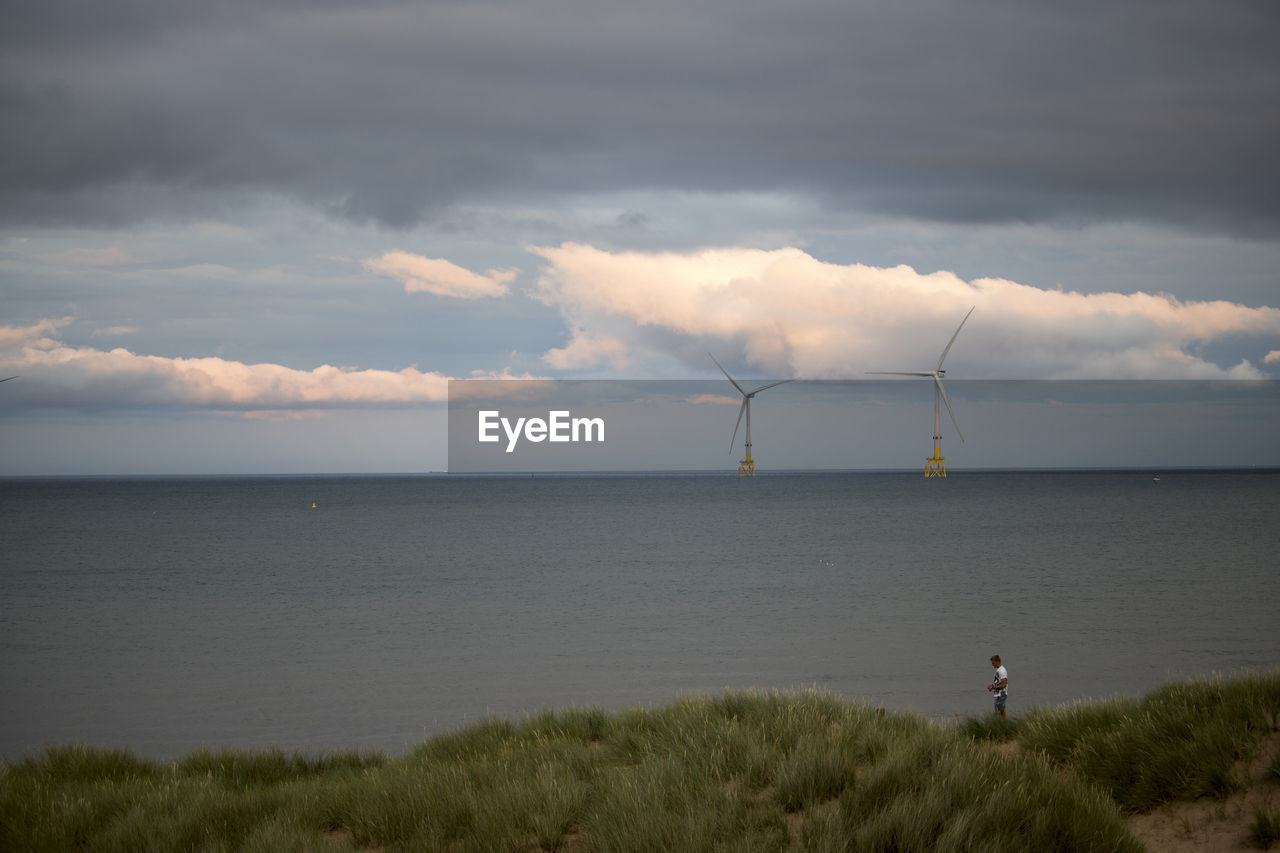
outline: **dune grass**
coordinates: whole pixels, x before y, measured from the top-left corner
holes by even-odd
[[[1172,800],[1223,796],[1239,788],[1245,781],[1238,777],[1235,763],[1256,751],[1264,735],[1280,727],[1280,672],[1237,679],[1202,679],[1168,684],[1137,699],[1081,703],[1057,709],[1036,709],[1016,723],[1013,734],[1019,746],[1039,753],[1100,786],[1122,808],[1129,811],[1142,811]]]
[[[1280,810],[1260,806],[1255,810],[1254,819],[1250,827],[1249,840],[1256,846],[1262,849],[1269,849],[1280,842]]]
[[[1262,849],[1269,849],[1280,843],[1280,809],[1269,803],[1256,807],[1250,829],[1250,841],[1256,846]],[[1280,793],[1280,750],[1277,751],[1266,765],[1264,780],[1274,790]]]
[[[350,753],[310,758],[278,752],[200,751],[170,763],[145,761],[125,752],[70,745],[0,767],[0,850],[209,851],[333,851],[337,850],[564,851],[971,851],[1141,851],[1124,826],[1123,814],[1172,798],[1222,795],[1238,784],[1232,767],[1280,717],[1279,673],[1169,685],[1145,697],[1034,711],[1020,719],[975,718],[950,727],[816,693],[747,692],[683,699],[664,707],[611,713],[595,708],[542,713],[517,722],[497,718],[429,740],[403,757]]]

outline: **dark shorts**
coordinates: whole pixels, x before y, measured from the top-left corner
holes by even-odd
[[[1007,698],[1007,694],[997,694],[994,699],[994,706],[996,711],[1001,711],[1005,710]]]

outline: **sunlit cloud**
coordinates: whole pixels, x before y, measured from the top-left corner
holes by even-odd
[[[1249,360],[1223,367],[1196,354],[1201,347],[1221,337],[1247,335],[1280,338],[1280,308],[1247,306],[1225,301],[1185,301],[1161,294],[1081,293],[1042,289],[999,278],[962,279],[949,271],[922,273],[905,265],[890,268],[825,263],[796,248],[769,250],[726,248],[683,253],[613,252],[568,242],[557,247],[532,247],[528,250],[545,261],[532,293],[561,313],[571,331],[569,344],[548,353],[545,359],[558,369],[590,369],[626,353],[635,361],[645,353],[668,352],[683,341],[687,360],[704,363],[703,343],[770,375],[827,379],[860,377],[868,370],[930,370],[966,312],[977,307],[947,360],[947,368],[968,378],[1131,378],[1250,379],[1264,376]],[[602,330],[607,330],[609,348],[599,345]]]
[[[27,346],[42,347],[53,346],[57,344],[49,335],[56,335],[59,329],[73,322],[74,318],[69,316],[58,318],[46,318],[27,326],[0,326],[0,358],[6,358],[2,363],[9,363],[7,357],[11,350],[17,350]]]
[[[737,406],[741,405],[741,398],[735,398],[723,395],[711,394],[704,394],[687,395],[684,399],[685,402],[696,405],[702,404],[721,405],[728,405]]]
[[[1271,364],[1280,362],[1280,350],[1271,350],[1264,358],[1264,363]]]
[[[573,335],[569,344],[563,348],[553,348],[543,355],[543,360],[553,368],[565,370],[571,370],[583,365],[591,365],[606,363],[611,367],[618,369],[625,368],[630,362],[628,355],[628,345],[626,341],[606,335],[593,335],[579,329]]]
[[[478,299],[504,296],[510,291],[508,285],[515,277],[518,271],[491,269],[480,275],[444,259],[437,259],[402,251],[391,251],[377,257],[365,259],[362,263],[366,269],[402,282],[407,293],[424,292],[439,296],[462,299]]]
[[[11,395],[6,402],[17,405],[81,408],[126,408],[169,406],[253,413],[257,416],[279,418],[281,412],[356,407],[403,406],[447,400],[448,376],[411,367],[400,370],[357,369],[322,365],[307,371],[269,363],[249,364],[212,357],[176,358],[138,354],[123,348],[107,350],[64,344],[57,334],[72,318],[46,319],[32,325],[0,327],[0,372],[21,374],[25,380],[20,393]]]

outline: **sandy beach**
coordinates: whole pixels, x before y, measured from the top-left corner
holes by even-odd
[[[1265,780],[1263,776],[1267,761],[1280,750],[1280,732],[1272,732],[1263,742],[1255,757],[1238,762],[1239,778],[1250,780],[1250,784],[1235,793],[1219,799],[1204,798],[1189,802],[1172,802],[1146,813],[1131,816],[1127,821],[1130,831],[1149,850],[1164,853],[1218,853],[1259,849],[1248,839],[1256,808],[1262,805],[1273,809],[1280,800],[1280,786]]]

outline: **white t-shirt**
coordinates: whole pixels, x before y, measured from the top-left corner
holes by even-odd
[[[996,668],[995,675],[993,679],[992,685],[997,686],[1008,677],[1007,670],[1003,665]],[[1007,688],[998,689],[997,695],[1007,695]]]

